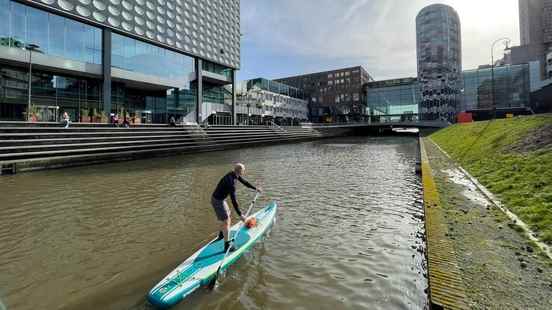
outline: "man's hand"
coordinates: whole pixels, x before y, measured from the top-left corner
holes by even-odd
[[[240,217],[241,221],[245,223],[247,219],[242,215]]]
[[[260,193],[264,192],[263,191],[261,187],[257,187],[256,192]]]

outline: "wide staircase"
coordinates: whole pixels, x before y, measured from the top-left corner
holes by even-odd
[[[149,157],[153,156],[216,150],[255,145],[279,143],[319,138],[323,136],[316,130],[298,127],[258,126],[213,126],[205,128],[197,126],[181,126],[177,127],[157,126],[147,126],[128,128],[121,128],[102,126],[73,126],[67,129],[57,126],[0,126],[0,171],[5,174],[11,174],[21,171],[37,169],[52,168]]]

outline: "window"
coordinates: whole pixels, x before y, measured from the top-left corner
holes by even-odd
[[[328,79],[332,79],[333,78],[333,74],[328,74],[327,78],[328,76]]]
[[[60,107],[60,111],[66,111],[70,114],[73,121],[85,120],[89,116],[93,109],[101,109],[100,95],[101,91],[101,80],[81,77],[77,78],[57,75],[47,72],[43,72],[37,68],[33,70],[32,103],[41,106],[51,105],[54,103]],[[19,120],[23,117],[23,113],[12,114],[23,106],[22,112],[26,107],[26,104],[22,105],[21,102],[26,102],[27,96],[27,84],[20,81],[26,81],[27,77],[27,69],[5,66],[0,69],[0,74],[5,78],[5,86],[0,85],[0,106],[6,106],[7,109],[0,110],[0,119],[4,119]],[[40,112],[39,117],[41,121],[55,121],[55,116]],[[12,104],[4,105],[4,103],[11,101],[18,104]]]
[[[360,100],[359,97],[359,93],[353,93],[353,101],[359,101]]]
[[[11,2],[11,17],[10,22],[11,28],[10,39],[13,40],[11,47],[17,47],[21,48],[25,45],[26,41],[26,6],[15,2]]]
[[[0,20],[4,22],[0,22],[0,40],[1,40],[0,44],[4,46],[9,46],[9,40],[10,30],[9,26],[10,6],[10,1],[8,0],[0,0]]]
[[[17,48],[22,48],[26,44],[33,44],[38,45],[41,52],[47,55],[51,55],[77,61],[100,64],[101,62],[101,30],[97,28],[31,7],[12,1],[0,0],[0,17],[4,22],[0,22],[0,35],[1,45]]]
[[[80,60],[83,55],[83,49],[84,47],[82,39],[85,37],[84,32],[84,25],[80,23],[70,20],[65,20],[65,51],[64,55],[71,59]]]
[[[193,58],[159,47],[137,40],[114,33],[112,35],[112,66],[127,70],[174,80],[179,81],[183,88],[188,88],[189,82],[189,73],[194,71],[194,63]]]
[[[28,9],[28,26],[29,28],[28,41],[39,46],[42,51],[48,51],[48,13],[38,10],[32,9]]]
[[[212,63],[208,61],[203,61],[202,63],[202,67],[204,71],[206,71],[222,75],[228,78],[231,78],[232,71],[231,69],[218,64]],[[270,83],[271,84],[278,84],[280,83],[274,82]]]

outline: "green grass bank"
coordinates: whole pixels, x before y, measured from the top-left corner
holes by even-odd
[[[467,170],[503,202],[505,206],[517,215],[537,233],[539,238],[548,244],[552,244],[552,115],[542,115],[464,124],[457,124],[434,133],[430,137],[456,161]]]

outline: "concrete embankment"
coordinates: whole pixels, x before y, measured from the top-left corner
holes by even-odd
[[[433,176],[432,171],[425,148],[424,142],[420,138],[421,167],[422,181],[424,192],[424,204],[427,252],[429,289],[430,302],[432,306],[447,309],[467,309],[465,289],[461,274],[458,265],[455,251],[451,241],[448,237],[448,226],[445,220],[445,215]]]
[[[317,129],[297,127],[236,126],[214,126],[206,128],[197,126],[168,127],[164,126],[144,126],[132,128],[118,128],[102,126],[74,126],[68,129],[49,126],[0,126],[0,173],[9,174],[23,171],[100,163],[185,153],[201,152],[262,145],[303,141],[345,135],[348,129]]]
[[[540,240],[547,242],[547,227],[540,224],[548,219],[552,211],[546,200],[552,179],[548,177],[551,170],[547,165],[551,148],[552,131],[547,127],[552,121],[550,115],[453,126],[421,139],[422,152],[426,156],[422,162],[426,219],[430,297],[433,305],[444,308],[501,309],[552,309],[552,262],[547,256],[504,211],[510,210],[521,218]],[[528,184],[532,185],[531,195],[521,195],[526,201],[524,212],[520,205],[512,204],[511,195],[527,189]],[[496,196],[494,201],[480,188],[485,185]],[[439,276],[443,269],[452,275],[451,279]],[[548,213],[542,211],[542,206],[547,207]],[[444,256],[447,264],[441,263]],[[480,181],[474,182],[472,175]],[[500,201],[501,208],[494,203]]]

